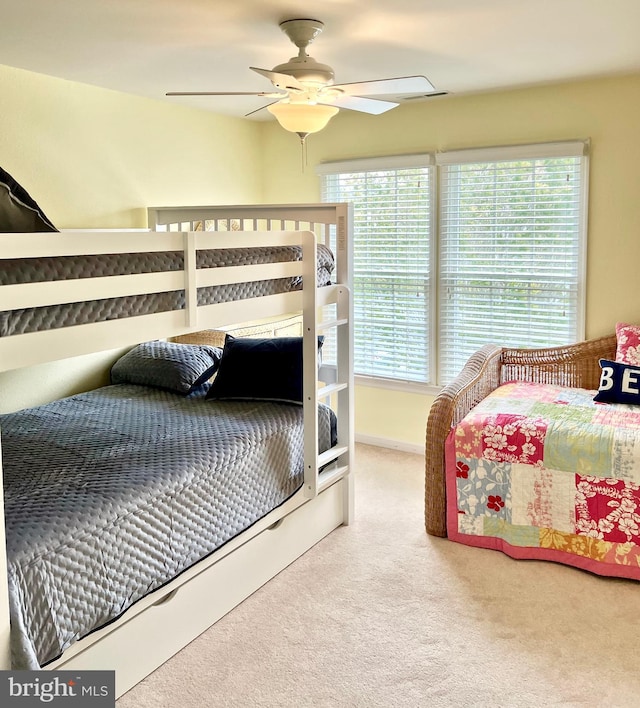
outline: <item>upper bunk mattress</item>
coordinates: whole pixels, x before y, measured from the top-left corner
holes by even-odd
[[[184,309],[185,303],[184,290],[113,298],[0,312],[0,337],[134,316]],[[0,286],[48,281],[183,270],[183,252],[157,252],[151,253],[113,254],[2,260],[0,271]],[[197,250],[197,268],[207,268],[302,260],[302,249],[298,246]],[[301,277],[295,277],[198,288],[198,306],[287,292],[301,288]],[[322,244],[318,244],[317,286],[329,285],[335,262],[332,252]]]
[[[285,403],[205,400],[202,392],[186,396],[140,386],[119,383],[35,408],[1,416],[12,655],[13,669],[37,668],[51,662],[76,640],[114,620],[139,599],[156,590],[279,506],[300,488],[303,478],[303,408]],[[324,451],[335,443],[335,416],[326,406],[319,406],[319,450]]]

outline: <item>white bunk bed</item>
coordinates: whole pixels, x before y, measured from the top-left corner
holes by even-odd
[[[185,309],[0,337],[0,372],[90,353],[128,347],[149,340],[171,338],[256,320],[302,313],[303,341],[304,482],[302,488],[279,507],[169,583],[135,603],[115,621],[76,642],[46,669],[113,669],[116,673],[116,694],[121,695],[339,525],[349,523],[353,512],[352,307],[349,288],[351,265],[349,233],[351,214],[347,204],[153,208],[148,210],[150,232],[104,231],[19,234],[0,234],[0,260],[49,256],[184,251],[184,270],[177,271],[51,281],[0,286],[0,311],[184,289]],[[198,249],[269,246],[302,245],[301,261],[206,269],[195,268]],[[209,305],[197,305],[197,287],[301,276],[303,288],[289,292]],[[10,668],[10,632],[4,526],[0,528],[0,669]],[[337,415],[337,446],[318,456],[318,400],[330,401]],[[329,244],[336,257],[335,283],[316,289],[316,242]],[[318,374],[317,336],[335,331],[335,362]]]

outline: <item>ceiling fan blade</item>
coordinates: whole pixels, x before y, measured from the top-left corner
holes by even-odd
[[[376,99],[372,99],[355,96],[342,95],[327,101],[318,100],[319,103],[362,112],[374,115],[378,115],[398,106],[398,103]]]
[[[414,93],[419,94],[434,92],[437,89],[423,76],[410,76],[406,77],[401,77],[335,85],[331,88],[342,90],[347,95],[369,96],[380,95],[397,95]]]
[[[298,80],[291,76],[268,70],[254,67],[250,67],[250,69],[260,74],[270,80],[278,89],[285,90],[296,90],[294,89],[304,90],[304,87]]]
[[[165,96],[246,96],[277,97],[281,98],[286,96],[286,94],[275,94],[268,92],[167,92]]]

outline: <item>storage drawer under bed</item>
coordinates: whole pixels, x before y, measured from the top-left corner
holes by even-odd
[[[151,604],[128,619],[129,612],[112,625],[87,639],[88,646],[81,650],[81,642],[69,652],[73,654],[68,659],[64,657],[46,667],[51,669],[78,670],[112,669],[116,671],[116,695],[120,696],[154,670],[343,522],[344,516],[344,487],[348,482],[342,478],[313,499],[303,504],[174,589],[168,586],[147,599]]]

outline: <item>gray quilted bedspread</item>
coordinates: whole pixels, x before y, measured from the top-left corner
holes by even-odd
[[[290,497],[302,485],[302,408],[296,405],[264,402],[217,402],[204,400],[202,392],[186,397],[146,387],[122,384],[107,387],[39,407],[0,416],[3,453],[13,668],[19,669],[45,666],[78,639],[120,616],[130,606],[224,544]],[[325,406],[319,408],[320,450],[335,444],[335,417]]]
[[[0,312],[0,336],[5,336],[139,315],[184,309],[184,290],[97,300]],[[160,252],[156,253],[118,254],[4,260],[0,269],[0,285],[140,273],[174,271],[183,269],[183,255],[179,252]],[[301,260],[301,248],[294,246],[197,251],[197,268],[206,268]],[[284,278],[275,280],[246,282],[230,285],[198,288],[198,304],[203,305],[286,292],[301,288],[301,278]],[[329,285],[335,264],[333,253],[320,243],[318,250],[317,286]]]

